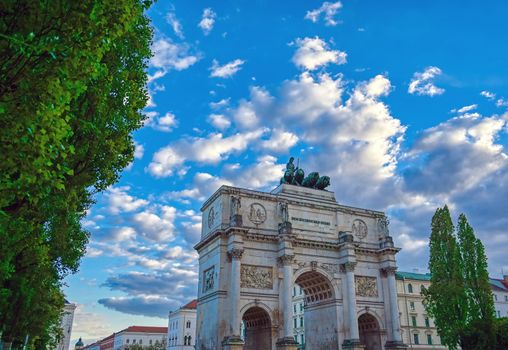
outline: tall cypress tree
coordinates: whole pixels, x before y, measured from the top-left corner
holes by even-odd
[[[452,349],[456,349],[460,341],[460,335],[467,322],[467,297],[464,286],[463,267],[459,246],[454,232],[454,228],[447,205],[446,207],[437,209],[432,219],[431,229],[429,269],[431,273],[431,286],[424,291],[426,311],[434,318],[442,343]]]

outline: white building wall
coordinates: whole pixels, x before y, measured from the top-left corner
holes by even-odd
[[[304,294],[303,289],[296,284],[293,289],[293,302],[292,300],[293,308],[293,327],[295,339],[298,343],[300,349],[303,349],[305,344],[305,334],[304,311],[304,302],[305,298]]]
[[[196,309],[180,309],[170,313],[168,321],[167,346],[167,350],[193,350],[195,345],[196,335]],[[187,339],[187,344],[184,343]]]
[[[136,332],[120,332],[115,334],[114,346],[114,350],[121,350],[130,345],[137,344],[144,346],[154,345],[156,342],[161,343],[165,340],[166,334],[160,333]]]
[[[506,291],[499,290],[497,289],[493,289],[494,306],[496,314],[496,317],[500,318],[501,317],[508,317],[508,290]]]

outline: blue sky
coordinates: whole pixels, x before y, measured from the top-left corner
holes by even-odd
[[[508,30],[504,22],[508,7],[506,1],[369,1],[352,0],[339,2],[305,1],[158,1],[148,12],[155,30],[149,82],[150,102],[144,112],[148,118],[144,127],[135,133],[136,159],[124,172],[120,182],[99,196],[83,223],[91,233],[91,242],[79,273],[67,279],[66,297],[77,304],[73,336],[91,341],[131,325],[167,325],[166,314],[196,296],[197,256],[192,247],[199,239],[201,221],[199,209],[203,201],[223,183],[267,191],[274,188],[290,155],[299,158],[302,168],[331,176],[331,189],[340,203],[386,211],[391,220],[391,233],[397,245],[403,248],[398,261],[400,270],[425,269],[431,216],[437,207],[448,203],[455,219],[464,211],[486,246],[491,274],[498,277],[503,267],[507,272],[506,253],[508,246],[506,205],[508,176],[507,140],[508,124]]]

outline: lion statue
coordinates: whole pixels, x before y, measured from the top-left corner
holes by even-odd
[[[317,172],[311,172],[303,181],[302,186],[312,188],[314,188],[319,179],[319,173]]]
[[[291,183],[291,184],[296,185],[302,185],[302,181],[304,181],[304,170],[302,169],[297,169],[295,172],[294,177]]]
[[[323,190],[330,185],[330,177],[328,176],[321,176],[318,180],[315,186],[316,189]]]

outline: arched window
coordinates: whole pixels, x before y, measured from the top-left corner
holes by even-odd
[[[186,326],[186,328],[191,328],[191,321],[187,321]]]
[[[188,345],[191,345],[191,337],[189,334],[188,339]]]
[[[421,285],[420,288],[420,294],[424,294],[423,293],[425,289],[425,286],[423,285]]]
[[[408,284],[408,293],[413,293],[413,288],[412,284]]]

